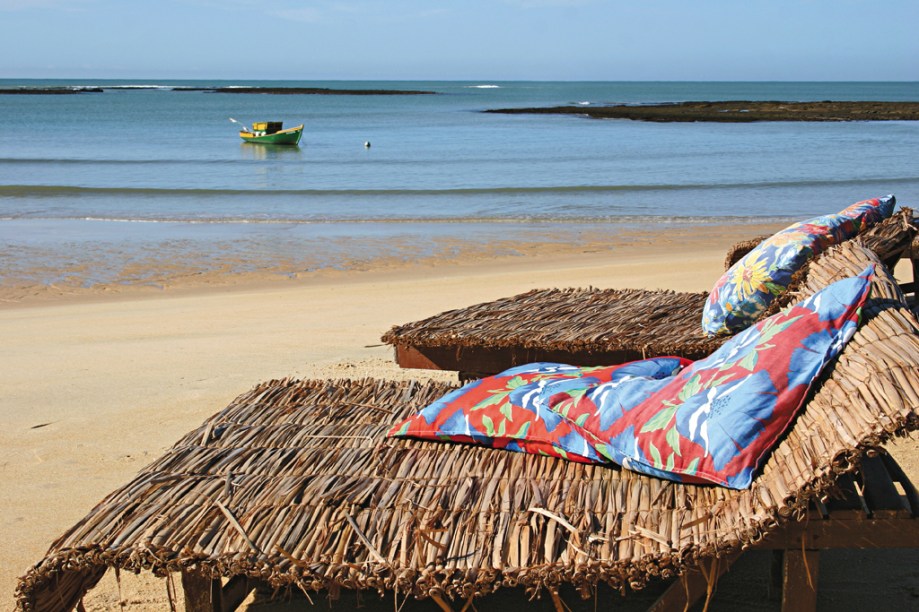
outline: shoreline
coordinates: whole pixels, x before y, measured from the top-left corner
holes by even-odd
[[[190,258],[153,257],[147,262],[133,262],[126,269],[123,282],[86,283],[93,274],[91,257],[84,263],[77,264],[68,282],[10,283],[0,285],[0,311],[46,305],[74,303],[101,302],[116,299],[140,299],[178,295],[202,295],[212,292],[224,293],[239,290],[281,289],[306,284],[349,282],[353,279],[380,276],[396,279],[406,278],[436,270],[442,274],[458,274],[496,267],[527,269],[536,266],[553,265],[562,260],[594,259],[599,266],[605,260],[614,260],[622,254],[658,243],[680,249],[692,249],[716,241],[726,248],[738,241],[773,233],[787,225],[782,223],[751,223],[742,225],[706,225],[703,234],[698,226],[677,226],[666,228],[656,225],[646,229],[619,230],[612,233],[589,229],[558,239],[547,235],[544,240],[509,240],[484,246],[471,240],[446,241],[442,252],[416,257],[410,252],[402,255],[386,254],[369,258],[355,257],[339,266],[311,267],[307,261],[293,261],[285,251],[256,263],[259,269],[251,270],[251,262],[243,259],[231,259],[215,265],[206,251]],[[34,275],[27,271],[18,273],[23,277]]]

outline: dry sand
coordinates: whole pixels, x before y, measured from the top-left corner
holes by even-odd
[[[633,243],[626,249],[559,257],[523,257],[471,265],[455,264],[339,274],[252,286],[182,289],[100,296],[65,297],[24,304],[5,304],[0,311],[0,418],[0,607],[10,608],[17,577],[42,557],[52,540],[87,513],[96,501],[127,480],[189,430],[261,380],[285,377],[447,377],[451,374],[399,370],[391,364],[389,347],[379,345],[379,336],[393,324],[538,287],[581,286],[707,290],[721,272],[725,249],[738,237],[720,229],[664,242]],[[134,609],[166,609],[165,585],[151,578],[132,583],[123,578],[122,595]],[[914,481],[919,482],[919,452],[914,438],[896,443],[894,452]],[[117,605],[118,592],[113,580],[109,578],[87,598],[88,609],[107,609]],[[919,576],[914,569],[909,587],[919,596]]]

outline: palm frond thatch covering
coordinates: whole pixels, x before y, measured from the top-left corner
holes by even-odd
[[[725,338],[705,338],[701,330],[701,314],[708,293],[678,292],[659,290],[571,288],[567,289],[537,289],[517,295],[444,312],[425,319],[393,327],[381,339],[392,346],[422,349],[448,349],[456,355],[454,362],[463,365],[485,352],[505,349],[540,351],[539,355],[557,351],[573,355],[616,353],[622,361],[662,355],[677,355],[692,359],[703,359],[724,342]],[[857,239],[891,267],[908,250],[916,232],[910,208],[904,208],[890,218],[863,232]],[[729,251],[725,263],[727,267],[755,247],[764,237],[736,243]],[[794,290],[777,297],[763,316],[769,316],[795,301]],[[792,280],[790,289],[795,289],[808,274],[806,265]]]
[[[763,241],[772,235],[762,235],[755,238],[738,242],[730,247],[726,255],[724,263],[724,269],[728,270],[738,261]]]
[[[852,470],[865,450],[919,425],[919,325],[903,303],[897,285],[882,266],[859,331],[813,393],[806,406],[748,491],[676,484],[622,470],[476,447],[384,438],[390,425],[449,390],[449,385],[370,381],[270,381],[248,392],[186,436],[128,484],[112,493],[52,545],[46,556],[23,577],[16,595],[22,610],[54,609],[61,602],[75,603],[108,567],[164,573],[190,568],[214,576],[250,575],[279,586],[395,590],[416,595],[464,599],[505,586],[522,585],[537,591],[570,582],[586,593],[597,582],[640,588],[653,576],[668,576],[707,557],[755,543],[779,523],[803,509],[809,499],[832,488],[836,474]],[[857,243],[847,243],[812,266],[807,292],[838,276],[856,273],[876,257]]]
[[[899,211],[886,220],[866,230],[854,239],[870,250],[886,265],[892,269],[898,259],[905,255],[910,255],[911,245],[917,234],[917,228],[913,209],[903,206]]]
[[[705,292],[680,293],[667,290],[589,289],[537,289],[521,294],[442,313],[426,319],[393,328],[382,337],[383,342],[395,345],[409,345],[429,347],[454,347],[459,351],[475,347],[498,349],[507,347],[578,352],[633,351],[637,357],[659,355],[678,355],[693,359],[702,358],[720,346],[724,340],[703,337],[701,329],[701,311],[707,297]]]

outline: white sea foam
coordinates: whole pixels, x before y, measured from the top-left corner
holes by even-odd
[[[468,86],[469,88],[488,89],[497,89],[501,87],[499,85],[489,84],[482,84],[480,85],[472,85]]]

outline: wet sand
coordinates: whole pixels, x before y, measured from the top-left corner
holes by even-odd
[[[486,233],[473,226],[468,236],[446,235],[424,240],[416,234],[401,236],[320,236],[308,234],[294,239],[281,235],[268,240],[222,239],[207,241],[161,237],[143,242],[141,246],[100,240],[27,249],[0,248],[0,262],[4,269],[0,291],[0,308],[31,304],[161,295],[235,288],[282,286],[318,279],[343,279],[355,272],[417,272],[421,274],[451,266],[467,268],[499,262],[513,265],[529,261],[593,255],[617,258],[637,247],[678,245],[683,249],[694,249],[717,241],[732,245],[736,236],[753,237],[770,233],[785,226],[780,224],[747,224],[740,226],[679,224],[654,226],[650,229],[629,229],[602,223],[595,227],[585,223],[568,227],[510,226]]]
[[[17,577],[41,558],[50,543],[109,492],[126,481],[188,431],[260,381],[275,378],[381,377],[453,379],[454,374],[399,370],[392,364],[390,350],[378,339],[391,325],[538,287],[581,286],[707,290],[722,271],[724,252],[736,240],[761,234],[763,228],[745,228],[749,235],[739,236],[730,227],[685,234],[635,236],[620,246],[583,245],[566,253],[538,252],[486,260],[430,261],[339,272],[319,272],[296,278],[257,275],[235,278],[188,279],[159,287],[95,288],[80,292],[44,290],[0,304],[0,331],[4,349],[0,355],[0,420],[0,494],[4,511],[0,517],[0,599],[9,609]],[[894,592],[900,601],[919,593],[919,556],[900,553],[862,557],[821,568],[821,584],[838,585],[822,596],[835,603],[848,600],[837,571],[861,568],[854,578],[859,589],[883,603]],[[85,599],[89,611],[117,608],[120,597],[133,610],[167,610],[166,582],[149,577],[122,576],[120,587],[111,574]],[[919,451],[914,437],[892,444],[893,452],[913,480],[919,482]],[[742,579],[737,587],[723,586],[727,601],[746,601],[748,590]]]

